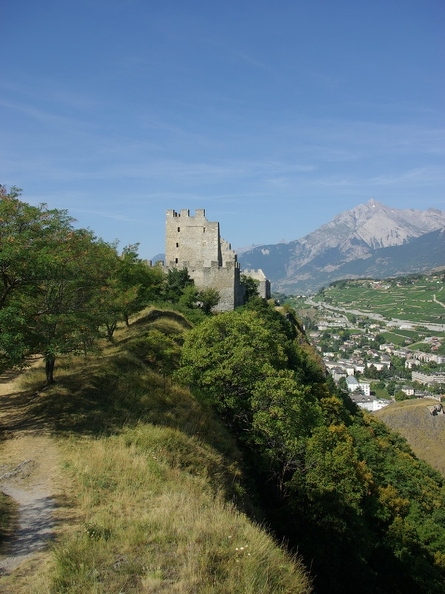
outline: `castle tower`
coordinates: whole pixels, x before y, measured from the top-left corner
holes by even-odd
[[[165,261],[167,269],[176,268],[182,269],[187,268],[189,274],[198,289],[213,288],[220,293],[220,301],[215,310],[222,311],[231,310],[245,302],[245,289],[240,280],[240,269],[235,252],[231,248],[230,244],[220,237],[219,222],[211,222],[206,219],[204,209],[197,209],[194,216],[190,215],[190,211],[186,209],[179,212],[168,210],[166,214],[166,244]]]
[[[176,268],[181,269],[186,268],[198,289],[213,288],[220,293],[220,302],[215,309],[219,311],[231,310],[245,302],[245,287],[240,280],[240,266],[235,252],[231,249],[231,245],[220,236],[219,222],[211,222],[206,219],[204,209],[196,209],[195,215],[191,215],[189,210],[185,209],[178,212],[171,210],[167,210],[166,217],[166,239],[165,262],[166,269]]]
[[[220,231],[218,222],[210,222],[205,218],[205,209],[197,209],[194,216],[190,216],[190,210],[181,210],[179,214],[173,210],[168,210],[166,217],[166,249],[165,260],[168,267],[173,268],[195,267],[198,263],[202,266],[210,266],[212,262],[217,262],[220,267],[222,264]]]

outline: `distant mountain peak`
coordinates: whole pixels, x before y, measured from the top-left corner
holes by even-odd
[[[285,290],[296,288],[300,292],[317,289],[325,284],[345,277],[346,270],[358,270],[365,269],[364,261],[373,259],[377,251],[390,249],[410,244],[418,238],[445,227],[445,212],[435,209],[422,210],[390,208],[372,198],[365,203],[337,215],[330,221],[302,238],[285,243],[281,242],[273,245],[265,245],[247,250],[239,256],[240,264],[245,268],[261,268],[272,282],[274,289]],[[432,248],[436,255],[430,257],[436,266],[441,251]],[[430,241],[439,241],[443,234],[436,234]],[[404,273],[411,264],[408,260],[402,266]],[[445,249],[440,264],[445,264]],[[415,259],[412,250],[408,255],[411,260]],[[378,277],[378,264],[373,267]],[[426,254],[424,261],[429,260]]]

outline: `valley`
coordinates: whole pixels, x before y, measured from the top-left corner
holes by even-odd
[[[445,389],[445,304],[439,297],[445,296],[443,269],[428,274],[381,280],[366,279],[360,280],[336,281],[313,297],[289,297],[284,300],[297,309],[314,345],[320,353],[326,366],[336,383],[344,387],[350,376],[357,377],[359,382],[352,391],[359,406],[372,410],[379,410],[394,400],[424,397],[440,398]]]

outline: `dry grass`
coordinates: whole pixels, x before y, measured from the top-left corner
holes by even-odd
[[[163,317],[158,314],[127,329],[119,329],[114,344],[106,345],[103,354],[87,359],[67,359],[58,362],[56,384],[29,401],[14,432],[33,423],[53,436],[64,459],[65,505],[69,504],[71,520],[60,533],[49,558],[38,568],[31,564],[24,578],[20,571],[7,582],[18,592],[37,594],[112,594],[137,592],[191,594],[199,593],[244,594],[307,593],[311,591],[310,579],[299,561],[278,546],[262,527],[249,519],[243,511],[249,507],[243,484],[240,460],[235,444],[222,425],[186,391],[166,382],[139,357],[146,332],[152,327],[169,334],[180,332],[182,326],[176,315]],[[42,369],[31,369],[24,378],[22,388],[29,393],[37,393],[44,380]]]
[[[310,592],[309,582],[301,565],[276,545],[265,531],[251,522],[208,483],[205,462],[199,474],[172,463],[171,453],[175,451],[170,428],[166,432],[167,449],[162,446],[162,428],[145,425],[116,436],[80,443],[70,440],[65,445],[67,472],[74,487],[82,521],[73,533],[67,536],[54,548],[54,565],[48,576],[47,592],[93,593],[143,592],[210,593],[279,593]],[[178,435],[178,441],[183,446],[183,437]],[[193,441],[188,448],[193,449],[197,444]]]
[[[445,459],[443,455],[445,448],[445,415],[432,416],[426,406],[436,404],[437,400],[429,399],[397,401],[374,414],[389,427],[404,436],[407,440],[417,457],[424,460],[445,476]]]

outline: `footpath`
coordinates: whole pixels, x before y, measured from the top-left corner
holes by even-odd
[[[53,539],[57,526],[56,513],[63,490],[60,468],[60,459],[57,445],[46,430],[42,420],[30,418],[29,409],[31,402],[40,395],[20,391],[18,387],[18,375],[10,373],[0,376],[0,490],[14,500],[17,506],[17,521],[13,532],[0,550],[0,594],[12,592],[4,579],[16,570],[28,572],[36,571],[36,566],[40,566],[48,554],[48,544]]]

